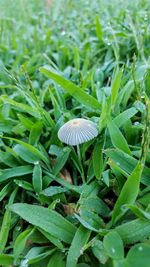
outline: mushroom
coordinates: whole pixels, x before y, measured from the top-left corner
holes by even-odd
[[[81,159],[79,145],[80,144],[87,142],[90,140],[91,140],[97,136],[98,134],[98,132],[97,127],[95,123],[89,120],[81,118],[77,118],[71,120],[66,123],[59,129],[58,134],[58,138],[63,142],[69,145],[73,146],[77,146],[77,150],[78,156],[81,162]]]

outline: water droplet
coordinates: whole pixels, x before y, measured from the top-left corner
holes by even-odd
[[[36,161],[35,160],[34,165],[38,165],[39,163],[39,161]]]
[[[112,253],[115,253],[115,249],[113,247],[112,249]]]
[[[139,122],[134,122],[135,127],[136,126],[139,125]]]
[[[62,37],[63,36],[67,33],[63,30],[62,32],[61,32]]]
[[[117,162],[117,165],[120,166],[120,164],[121,163]]]
[[[143,247],[141,246],[139,246],[138,250],[141,251],[143,251]]]
[[[144,99],[146,97],[143,95],[141,95],[141,98]]]

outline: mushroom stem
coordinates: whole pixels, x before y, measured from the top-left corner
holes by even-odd
[[[77,145],[77,154],[81,165],[82,171],[81,177],[83,182],[84,183],[85,183],[85,179],[83,166],[81,157],[81,153],[79,145]]]
[[[79,145],[77,145],[77,154],[80,161],[81,163],[81,154]]]

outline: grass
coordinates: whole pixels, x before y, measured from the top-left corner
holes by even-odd
[[[93,267],[97,266],[112,267],[150,267],[150,152],[149,148],[150,132],[150,66],[149,1],[137,0],[136,4],[132,1],[105,1],[101,0],[53,1],[48,4],[44,1],[0,0],[0,138],[0,199],[1,203],[0,222],[0,266],[41,267]],[[87,118],[96,123],[99,131],[98,137],[80,146],[82,163],[78,157],[76,149],[61,143],[57,136],[57,132],[62,125],[69,120],[77,117]],[[85,183],[81,182],[84,174]]]

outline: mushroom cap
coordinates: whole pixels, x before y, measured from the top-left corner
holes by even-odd
[[[69,145],[75,146],[88,141],[92,139],[98,135],[98,132],[97,127],[95,123],[89,120],[84,119],[80,118],[76,118],[78,119],[73,119],[64,124],[59,130],[58,133],[58,138],[63,142]]]

